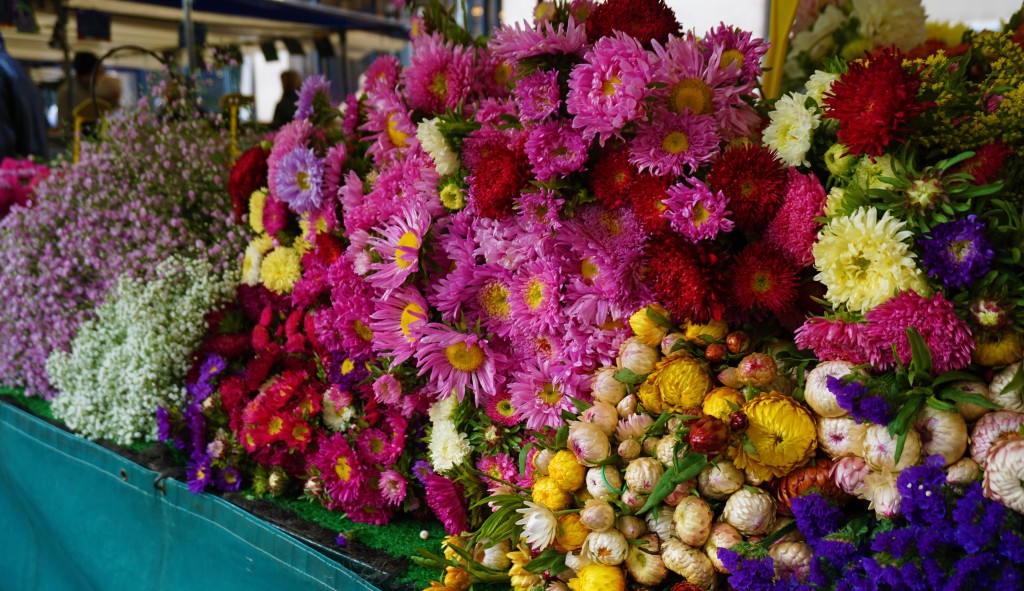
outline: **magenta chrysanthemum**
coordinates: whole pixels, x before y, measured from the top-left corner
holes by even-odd
[[[690,111],[684,111],[677,114],[665,110],[656,113],[650,124],[640,126],[636,136],[629,146],[630,161],[642,171],[649,169],[652,174],[659,176],[681,176],[685,174],[693,174],[701,165],[710,161],[717,152],[719,137],[715,131],[715,122],[711,116],[697,115]]]
[[[570,74],[569,91],[566,102],[568,111],[573,117],[573,126],[583,130],[584,137],[589,139],[597,136],[602,145],[611,137],[621,137],[621,131],[628,124],[641,118],[645,112],[645,100],[650,92],[648,86],[654,79],[654,66],[652,56],[646,52],[637,40],[616,31],[614,35],[600,39],[584,57],[584,63],[577,65]]]
[[[588,157],[589,142],[583,138],[579,131],[574,129],[569,121],[552,120],[529,128],[527,139],[525,143],[525,151],[537,179],[543,182],[567,175],[581,170]]]
[[[422,210],[409,207],[403,209],[402,213],[391,220],[390,224],[376,230],[379,235],[369,239],[369,244],[383,260],[379,263],[372,263],[369,267],[374,273],[367,278],[376,288],[384,291],[383,298],[387,298],[391,291],[401,286],[409,276],[419,270],[419,255],[423,240],[430,226],[430,217]]]
[[[486,408],[487,416],[495,423],[507,427],[511,427],[520,423],[522,419],[520,414],[511,401],[511,394],[506,391],[491,398]]]
[[[483,473],[482,477],[488,487],[488,491],[492,494],[497,494],[499,490],[507,490],[509,487],[501,481],[512,483],[518,481],[519,475],[515,462],[509,454],[502,453],[491,456],[483,457],[478,460],[476,464],[476,469]]]
[[[669,219],[673,229],[691,242],[714,239],[721,232],[730,232],[733,228],[733,222],[727,217],[731,213],[727,210],[728,200],[721,191],[715,193],[697,178],[688,178],[685,182],[674,185],[667,190],[668,198],[663,201],[668,209],[664,215]]]
[[[467,387],[472,389],[476,406],[483,406],[489,398],[495,394],[503,379],[496,371],[505,364],[505,356],[491,349],[486,339],[474,333],[464,333],[442,324],[430,323],[425,326],[415,353],[419,375],[428,374],[429,385],[438,399],[445,398],[453,395],[461,402],[465,396]]]
[[[328,506],[332,510],[339,509],[341,505],[351,503],[358,499],[360,494],[360,488],[365,479],[365,469],[349,446],[344,434],[338,433],[320,441],[319,449],[312,458],[310,462],[320,470],[320,478],[329,497]]]
[[[373,102],[367,110],[368,120],[359,128],[368,134],[364,139],[372,143],[366,151],[378,165],[405,151],[410,151],[419,146],[416,136],[417,128],[410,116],[408,109],[397,94],[385,93]]]
[[[530,332],[540,332],[557,329],[561,315],[561,293],[564,282],[559,264],[552,260],[541,258],[528,263],[517,271],[511,286],[512,291],[509,300],[513,322]]]
[[[512,272],[500,265],[491,263],[472,268],[472,275],[469,292],[473,294],[472,301],[468,302],[468,307],[471,311],[467,319],[468,323],[482,320],[489,331],[501,336],[507,336],[512,327],[511,318],[511,308],[509,302],[512,289]]]
[[[373,336],[373,349],[382,355],[393,358],[392,364],[396,365],[405,361],[413,356],[414,348],[426,325],[428,304],[417,289],[411,287],[394,290],[389,297],[375,300],[376,308],[370,317],[370,326]]]
[[[560,88],[558,82],[558,72],[554,70],[538,70],[519,80],[512,92],[519,111],[519,116],[522,121],[540,121],[556,113],[561,105]]]
[[[865,332],[872,345],[869,354],[871,363],[880,370],[890,370],[896,365],[892,352],[893,344],[901,363],[907,365],[911,360],[911,349],[907,332],[907,328],[915,328],[931,351],[933,370],[936,374],[961,369],[969,364],[974,346],[971,331],[967,324],[956,315],[952,304],[939,293],[929,297],[922,296],[913,291],[904,291],[864,314],[867,324]]]
[[[355,273],[351,261],[345,257],[340,257],[327,269],[326,284],[330,286],[331,294],[331,306],[316,311],[313,316],[318,340],[330,351],[344,351],[348,356],[359,357],[370,354],[373,334],[368,325],[373,308],[374,295],[371,286],[361,277]]]
[[[374,60],[365,73],[365,91],[372,100],[379,95],[394,93],[399,81],[401,70],[401,64],[395,56],[389,55],[382,55]]]
[[[722,23],[710,31],[701,39],[700,48],[709,62],[717,62],[719,68],[726,71],[734,69],[739,73],[738,86],[748,90],[762,74],[761,60],[768,50],[768,44],[762,39],[753,37],[751,33]]]
[[[562,225],[560,214],[564,200],[558,197],[556,193],[548,189],[522,193],[516,201],[515,208],[517,212],[517,221],[529,232],[550,233],[558,230]]]
[[[359,435],[356,443],[358,456],[365,464],[378,464],[384,466],[391,466],[402,453],[402,447],[393,442],[389,436],[379,429],[371,428],[362,431]]]
[[[468,96],[472,82],[473,56],[462,46],[446,41],[440,33],[416,37],[412,43],[412,56],[410,65],[404,71],[404,87],[409,106],[412,110],[421,110],[428,114],[439,114],[449,110],[455,110]]]
[[[427,504],[444,526],[446,532],[451,535],[458,535],[469,530],[468,516],[464,504],[465,494],[461,487],[456,483],[432,472],[425,472],[421,479],[425,487]]]
[[[564,423],[560,413],[574,409],[569,397],[565,395],[563,388],[557,384],[548,364],[538,365],[534,362],[529,362],[526,366],[515,374],[508,387],[513,405],[523,417],[528,430],[540,430],[546,427],[558,427]]]
[[[765,239],[779,248],[793,261],[804,266],[810,266],[814,262],[812,248],[817,239],[817,234],[822,224],[814,220],[824,215],[825,192],[819,180],[813,175],[800,173],[794,168],[789,168],[788,173],[787,184],[782,206],[765,231]]]
[[[858,322],[850,322],[841,318],[831,320],[820,317],[814,317],[806,320],[803,325],[796,329],[793,342],[801,349],[812,351],[818,359],[823,361],[844,360],[857,365],[869,363],[868,353],[871,347],[871,343],[866,334],[866,325]]]
[[[381,473],[379,480],[379,488],[381,495],[388,505],[392,507],[398,506],[405,499],[407,492],[407,483],[405,477],[400,473],[393,469],[387,469]]]
[[[400,404],[402,395],[402,386],[400,381],[390,374],[383,374],[375,380],[372,387],[375,400],[380,404],[390,406],[396,406]]]
[[[539,25],[535,28],[524,23],[517,23],[511,26],[505,26],[498,29],[490,46],[493,53],[508,62],[516,62],[529,58],[544,55],[582,55],[588,45],[585,27],[577,24],[571,17],[567,23],[554,26],[548,22]]]

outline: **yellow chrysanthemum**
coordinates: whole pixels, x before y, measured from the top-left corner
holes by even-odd
[[[761,395],[746,403],[743,408],[749,422],[746,434],[756,453],[750,454],[741,446],[735,447],[733,463],[736,467],[745,470],[756,478],[762,480],[784,476],[813,457],[817,446],[817,440],[815,423],[810,412],[789,396],[775,391]]]
[[[900,291],[913,289],[920,293],[927,293],[927,285],[914,260],[915,254],[910,250],[912,233],[904,229],[905,223],[892,217],[888,211],[879,218],[877,208],[861,207],[849,216],[835,218],[820,232],[813,250],[815,268],[820,272],[814,278],[827,287],[826,297],[833,305],[844,305],[851,311],[864,312],[882,303]]]
[[[576,577],[569,580],[568,587],[573,591],[623,591],[625,587],[625,577],[620,567],[594,563],[584,567],[578,572]]]
[[[286,247],[278,247],[264,257],[260,269],[261,281],[266,288],[280,294],[286,294],[292,291],[296,282],[300,279],[301,275],[300,255],[295,249]]]
[[[530,555],[522,551],[515,551],[507,554],[512,564],[509,570],[510,581],[513,591],[531,591],[536,587],[544,584],[544,579],[538,574],[528,571],[525,567],[532,559]]]
[[[719,341],[724,340],[728,332],[728,324],[723,321],[713,320],[706,324],[702,324],[694,323],[688,320],[684,326],[684,339],[689,342],[702,345],[709,342],[701,338],[702,335],[714,341]]]
[[[971,356],[975,363],[984,367],[994,367],[1008,365],[1022,359],[1022,348],[1019,334],[1015,332],[1005,332],[995,338],[986,338],[978,334],[974,335],[975,348]]]
[[[462,568],[451,566],[447,566],[444,581],[444,585],[447,590],[452,591],[465,591],[472,585],[472,579],[470,573],[466,570]]]
[[[643,307],[631,315],[629,319],[629,324],[634,334],[643,343],[651,347],[656,347],[660,346],[662,340],[668,332],[667,327],[651,318],[651,316],[648,312],[649,308],[652,314],[659,315],[668,322],[670,317],[667,310],[659,304],[653,303],[648,306]]]
[[[575,552],[581,548],[587,536],[590,532],[589,528],[582,524],[579,512],[558,516],[557,534],[554,543],[554,548],[561,553]]]
[[[586,470],[577,460],[575,455],[567,449],[563,449],[556,453],[550,461],[548,468],[548,475],[557,486],[563,491],[568,492],[572,492],[580,488],[584,483],[586,474]]]
[[[703,402],[702,409],[705,415],[710,415],[723,420],[732,412],[736,409],[733,405],[738,408],[743,406],[746,401],[744,396],[738,391],[729,387],[719,387],[708,393]]]
[[[700,407],[704,397],[711,387],[711,379],[697,359],[687,354],[682,354],[675,357],[667,358],[659,362],[638,391],[638,396],[645,409],[655,414],[665,411],[678,412],[688,408]]]
[[[571,501],[571,495],[560,488],[551,477],[546,476],[538,479],[534,482],[532,489],[532,498],[533,502],[543,505],[552,511],[559,511],[568,507]]]
[[[249,225],[255,233],[262,234],[265,230],[263,224],[263,213],[267,197],[265,190],[258,190],[251,193],[249,204]]]
[[[465,539],[456,535],[451,535],[446,537],[442,544],[443,552],[445,559],[450,561],[455,560],[460,563],[464,562],[463,558],[453,549],[454,547],[465,551],[466,545]]]

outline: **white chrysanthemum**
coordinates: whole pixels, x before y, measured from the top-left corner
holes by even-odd
[[[862,38],[869,39],[875,47],[895,45],[903,51],[907,51],[925,42],[927,36],[926,15],[920,0],[852,0],[851,18],[856,18],[859,23],[858,32]]]
[[[516,510],[524,516],[515,523],[523,528],[522,538],[536,551],[541,551],[548,547],[554,540],[557,532],[557,519],[550,509],[542,505],[529,501],[525,501],[526,507]]]
[[[105,438],[125,445],[141,439],[156,440],[158,432],[154,409],[181,407],[186,394],[181,386],[191,365],[192,355],[206,334],[207,326],[205,318],[209,311],[232,296],[238,281],[238,273],[216,276],[211,263],[205,260],[170,257],[157,267],[154,280],[144,281],[124,275],[104,303],[97,308],[95,318],[81,325],[69,352],[55,351],[46,362],[46,370],[51,382],[62,393],[53,403],[53,412],[73,430],[93,439]]]
[[[463,463],[472,451],[467,435],[457,430],[453,422],[449,421],[442,421],[433,424],[428,448],[430,453],[432,467],[439,473],[444,474],[454,467]]]
[[[832,35],[848,20],[846,15],[841,9],[829,4],[810,27],[794,36],[791,45],[794,55],[801,53],[807,53],[815,63],[835,49],[835,41]]]
[[[904,229],[906,223],[891,216],[887,210],[880,219],[876,208],[862,207],[849,216],[836,218],[820,231],[817,241],[813,247],[814,265],[819,272],[814,278],[827,287],[826,299],[834,305],[843,305],[853,312],[864,312],[882,303],[900,291],[912,289],[927,294],[927,285],[915,262],[915,255],[911,250],[912,233]]]
[[[355,412],[351,405],[345,404],[339,398],[337,388],[333,387],[324,393],[322,403],[322,410],[321,414],[326,425],[331,429],[335,431],[346,431],[351,425]]]
[[[820,106],[823,102],[824,94],[830,89],[832,84],[840,77],[836,74],[820,70],[816,70],[809,78],[805,84],[806,95],[814,99]]]
[[[273,242],[271,238],[265,234],[252,240],[246,248],[242,264],[241,279],[241,283],[250,286],[257,286],[260,282],[260,270],[264,255],[273,248]]]
[[[430,408],[428,414],[431,422],[436,423],[450,421],[454,413],[456,402],[455,397],[448,397],[434,403]]]
[[[841,187],[833,186],[829,191],[826,197],[826,202],[824,208],[825,215],[830,216],[834,216],[842,205],[846,190]]]
[[[432,118],[421,122],[417,129],[416,136],[424,150],[429,154],[434,161],[437,173],[443,176],[451,174],[458,170],[460,166],[458,154],[451,149],[447,141],[438,129],[439,118]]]
[[[820,125],[820,115],[805,106],[807,95],[799,93],[789,93],[778,100],[773,111],[769,113],[770,122],[764,131],[763,138],[764,144],[777,152],[780,159],[788,166],[808,166],[807,153],[811,146],[814,130]]]

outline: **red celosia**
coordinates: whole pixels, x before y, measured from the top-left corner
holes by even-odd
[[[718,272],[716,255],[703,247],[686,243],[676,235],[652,246],[650,250],[649,272],[648,276],[660,300],[672,314],[673,318],[687,318],[697,322],[706,322],[712,319],[721,320],[725,307],[717,279]]]
[[[470,203],[480,216],[496,219],[501,219],[512,215],[514,202],[520,191],[529,179],[530,164],[526,155],[522,139],[509,139],[503,134],[487,135],[485,141],[473,147],[476,151],[472,173],[468,178]]]
[[[222,380],[219,386],[219,390],[223,406],[229,417],[229,426],[233,432],[240,432],[244,424],[242,416],[246,406],[250,401],[247,392],[246,384],[244,379],[238,376],[228,376]]]
[[[228,192],[231,197],[233,211],[236,223],[241,223],[242,215],[246,212],[251,194],[259,189],[267,186],[267,178],[268,172],[267,159],[270,153],[258,145],[241,154],[231,171],[227,186]]]
[[[632,186],[639,174],[635,167],[628,161],[629,157],[628,152],[622,147],[612,147],[602,150],[589,175],[589,185],[596,199],[609,210],[615,209],[630,203]]]
[[[637,217],[641,222],[645,231],[654,235],[667,235],[671,233],[670,221],[662,214],[668,209],[662,201],[667,198],[667,192],[671,179],[667,177],[659,177],[646,174],[638,174],[629,191],[632,201],[632,207]]]
[[[613,31],[618,30],[635,38],[649,48],[653,39],[664,43],[670,34],[679,36],[681,28],[672,9],[667,6],[664,0],[610,0],[596,6],[586,21],[587,40],[592,43],[603,37],[611,35]]]
[[[721,191],[729,200],[729,209],[736,227],[742,230],[757,230],[773,218],[782,202],[787,179],[786,170],[774,151],[755,143],[732,147],[726,150],[716,159],[709,172],[707,182],[713,192]]]
[[[956,172],[970,173],[974,179],[974,184],[980,185],[992,183],[999,180],[1003,166],[1007,158],[1012,152],[1010,148],[999,142],[981,145],[974,150],[975,155],[963,162],[956,168]]]
[[[892,141],[903,142],[901,135],[909,131],[908,123],[928,106],[916,100],[916,94],[921,83],[919,73],[905,71],[902,66],[903,54],[896,48],[886,48],[850,64],[847,71],[831,87],[824,99],[825,117],[838,121],[839,125],[837,136],[851,154],[881,155]]]
[[[759,242],[747,246],[735,257],[729,273],[732,283],[729,298],[731,304],[736,307],[741,314],[759,316],[766,312],[776,315],[786,312],[793,306],[798,296],[798,269],[781,250],[765,242]]]

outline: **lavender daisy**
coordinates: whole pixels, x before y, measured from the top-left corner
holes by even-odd
[[[589,144],[568,120],[545,122],[530,128],[525,145],[525,151],[537,179],[543,182],[579,171],[587,160]]]
[[[558,82],[558,72],[553,70],[539,70],[520,79],[513,90],[513,94],[522,121],[541,121],[557,112],[561,105],[560,88]]]
[[[465,397],[467,388],[472,388],[476,406],[483,406],[490,397],[494,395],[503,379],[496,371],[504,366],[506,359],[504,355],[492,349],[486,339],[474,333],[463,333],[440,323],[432,323],[425,326],[415,354],[419,375],[429,374],[429,383],[438,398],[446,398],[453,395],[460,401]]]
[[[663,110],[656,113],[651,123],[640,127],[635,138],[630,145],[630,161],[642,171],[646,169],[659,176],[680,176],[684,174],[691,174],[704,164],[710,161],[716,153],[720,139],[715,130],[715,121],[711,116],[697,115],[687,109],[680,113]]]
[[[318,94],[324,102],[329,103],[330,99],[330,85],[325,76],[321,75],[316,75],[306,79],[303,83],[298,93],[298,98],[295,115],[295,119],[307,119],[313,115],[315,104]]]
[[[186,476],[188,480],[188,487],[190,491],[195,494],[201,494],[209,485],[213,479],[211,471],[211,459],[207,456],[200,454],[194,454],[192,460],[187,463]]]
[[[227,364],[223,357],[216,354],[209,354],[200,367],[199,375],[201,380],[208,382],[215,377],[222,373],[226,368]]]
[[[938,278],[947,289],[968,287],[989,272],[995,254],[985,233],[986,225],[974,215],[970,215],[966,218],[936,225],[919,244],[922,250],[922,261],[931,276]]]
[[[687,178],[686,182],[673,185],[667,190],[668,198],[663,201],[668,209],[663,215],[670,220],[672,228],[691,242],[714,239],[721,232],[730,232],[733,228],[733,222],[727,217],[731,213],[727,210],[728,200],[721,191],[715,193],[710,188],[697,178]]]
[[[299,146],[285,155],[278,164],[275,177],[277,189],[276,197],[287,204],[296,213],[300,214],[315,211],[320,207],[323,197],[322,189],[323,171],[323,164],[311,149]]]

